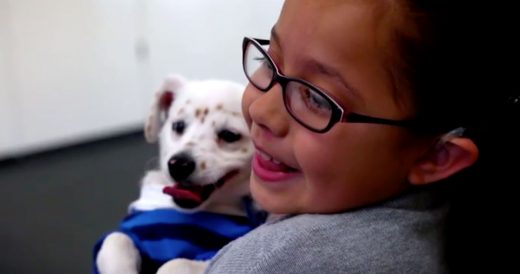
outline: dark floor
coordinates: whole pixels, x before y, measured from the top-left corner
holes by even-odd
[[[133,133],[121,137],[73,147],[12,160],[0,162],[0,218],[0,274],[49,273],[89,273],[91,269],[91,251],[93,245],[100,235],[114,228],[125,214],[128,203],[137,197],[139,180],[147,169],[153,168],[156,161],[156,146],[145,143],[142,133]]]

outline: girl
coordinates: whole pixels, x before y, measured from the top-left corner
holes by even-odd
[[[440,273],[448,271],[444,241],[451,183],[447,179],[473,165],[479,157],[478,134],[484,120],[494,113],[510,87],[510,76],[496,65],[507,50],[502,33],[506,26],[501,21],[483,20],[481,11],[488,9],[472,3],[463,9],[452,1],[368,0],[286,0],[269,40],[245,38],[243,46],[244,71],[249,81],[242,104],[256,150],[252,163],[251,190],[254,198],[264,209],[278,217],[225,247],[213,260],[206,273]]]

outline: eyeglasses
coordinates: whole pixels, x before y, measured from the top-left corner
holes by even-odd
[[[411,127],[416,125],[415,121],[411,120],[392,120],[367,116],[351,112],[348,112],[333,99],[324,92],[310,83],[301,79],[289,77],[282,75],[276,65],[263,47],[269,45],[269,40],[251,38],[245,37],[243,41],[243,68],[247,78],[252,85],[263,92],[270,90],[275,83],[279,83],[282,87],[283,99],[285,107],[289,114],[300,124],[306,128],[314,132],[321,133],[328,132],[337,122],[364,123],[378,124],[405,127]]]

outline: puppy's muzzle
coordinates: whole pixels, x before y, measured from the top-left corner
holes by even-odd
[[[240,172],[236,169],[227,171],[223,176],[210,183],[204,183],[193,181],[196,168],[196,163],[191,154],[184,151],[171,157],[167,164],[169,173],[173,180],[175,181],[173,185],[167,186],[163,189],[163,193],[167,194],[173,197],[174,202],[180,207],[186,209],[193,209],[199,206],[211,196],[213,192],[219,188]]]
[[[177,182],[181,182],[186,181],[195,170],[196,164],[193,158],[187,153],[180,153],[171,157],[168,163],[168,168],[170,176]]]

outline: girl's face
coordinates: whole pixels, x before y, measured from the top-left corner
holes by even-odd
[[[281,86],[277,84],[267,92],[262,92],[250,84],[246,88],[242,105],[256,150],[252,165],[251,190],[256,201],[264,208],[273,213],[329,213],[341,211],[383,200],[407,188],[407,176],[412,165],[425,152],[423,147],[406,129],[384,125],[355,123],[339,123],[326,133],[321,134],[310,131],[291,118],[283,103]],[[391,77],[383,64],[388,50],[379,46],[378,39],[382,31],[372,6],[363,1],[330,0],[326,1],[304,0],[287,0],[278,21],[273,29],[268,52],[280,70],[284,75],[303,79],[316,85],[337,101],[345,110],[372,116],[398,120],[412,117],[410,100],[402,91],[396,99]]]

